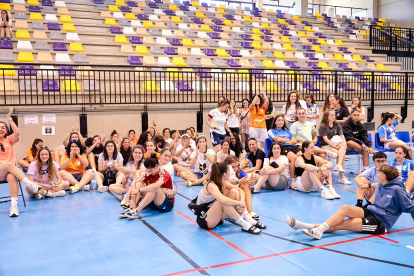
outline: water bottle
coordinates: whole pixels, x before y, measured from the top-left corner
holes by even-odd
[[[122,191],[121,200],[123,200],[125,196],[126,192],[126,185],[123,185],[122,187]]]
[[[90,183],[90,190],[95,190],[97,185],[94,173],[93,175]]]

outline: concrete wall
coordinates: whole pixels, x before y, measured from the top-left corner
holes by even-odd
[[[414,9],[414,0],[378,0],[378,18],[385,18],[389,20],[397,26],[401,27],[414,28],[414,19],[413,15]]]

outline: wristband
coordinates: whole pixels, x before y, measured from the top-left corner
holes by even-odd
[[[371,183],[369,183],[368,186],[368,188],[371,188]]]
[[[237,185],[239,185],[239,180],[236,180]]]

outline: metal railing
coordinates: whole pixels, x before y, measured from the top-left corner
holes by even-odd
[[[385,75],[379,72],[355,72],[312,70],[298,70],[288,71],[276,69],[272,70],[256,69],[231,70],[227,68],[218,73],[218,68],[193,68],[192,72],[184,69],[173,68],[93,66],[92,69],[34,69],[0,68],[0,105],[29,106],[67,106],[80,105],[84,108],[94,106],[174,104],[199,104],[201,109],[204,103],[216,103],[219,95],[240,102],[245,98],[250,99],[259,91],[266,90],[272,102],[286,102],[288,92],[294,90],[300,90],[303,94],[312,93],[317,101],[324,101],[326,96],[330,93],[338,94],[347,101],[351,100],[354,95],[358,95],[365,101],[370,101],[372,112],[374,108],[374,101],[405,101],[404,108],[407,109],[408,101],[414,99],[414,73],[403,72],[396,72]]]

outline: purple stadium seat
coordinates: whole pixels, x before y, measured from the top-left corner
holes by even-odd
[[[290,31],[282,30],[279,32],[284,36],[290,36],[292,35],[288,32]]]
[[[384,90],[386,90],[390,92],[395,92],[396,90],[397,89],[393,89],[391,88],[389,83],[382,83],[381,85],[381,89]]]
[[[346,63],[340,63],[339,62],[338,67],[344,70],[351,71],[352,71],[352,68],[349,68]]]
[[[158,5],[155,3],[150,3],[152,2],[148,3],[149,8],[156,9],[158,9]]]
[[[57,81],[55,80],[43,80],[42,83],[42,88],[43,92],[59,92],[59,85]]]
[[[67,51],[67,48],[65,43],[63,42],[53,42],[53,51]]]
[[[188,7],[185,5],[180,5],[179,8],[181,11],[189,11]]]
[[[130,13],[131,11],[131,9],[129,7],[121,6],[120,9],[121,12],[125,12]]]
[[[316,62],[308,62],[308,67],[313,68],[311,69],[319,70],[323,68],[321,67],[319,67]]]
[[[282,19],[286,19],[286,17],[283,17],[285,16],[281,13],[278,13],[276,16],[277,18]]]
[[[303,84],[303,88],[309,91],[310,92],[317,92],[321,90],[319,89],[314,87],[312,82],[304,82]]]
[[[61,66],[60,68],[61,70],[59,72],[59,76],[64,76],[75,77],[75,71],[73,71],[73,67],[71,66]]]
[[[126,3],[128,7],[138,7],[137,3],[133,1],[127,1]]]
[[[410,83],[409,87],[410,91],[412,89],[414,89],[414,83]]]
[[[314,57],[314,54],[312,53],[304,53],[304,56],[310,60],[320,60],[318,58]],[[310,65],[309,67],[311,67]]]
[[[301,67],[296,65],[297,64],[293,61],[286,61],[286,66],[288,66],[292,69],[301,69]]]
[[[298,25],[292,20],[289,19],[285,21],[288,23],[290,24],[288,25]]]
[[[279,27],[282,29],[280,30],[284,30],[289,31],[290,29],[288,26],[280,24]]]
[[[200,18],[195,17],[195,18],[192,19],[195,24],[204,24],[203,20]]]
[[[307,40],[312,43],[314,45],[319,45],[321,44],[317,42],[317,39],[316,39],[311,38]]]
[[[375,62],[375,60],[371,60],[369,56],[367,55],[362,55],[361,59],[362,57],[362,59],[367,61],[368,62]]]
[[[311,73],[314,78],[320,80],[324,80],[327,78],[320,73],[322,72],[316,71],[312,71]]]
[[[264,34],[265,35],[273,35],[272,31],[268,29],[261,29],[261,30]]]
[[[323,33],[315,32],[314,35],[320,38],[326,38],[326,37]]]
[[[257,79],[265,79],[267,78],[266,75],[262,74],[261,70],[252,70],[251,72],[253,77],[255,77]]]
[[[29,12],[41,13],[41,11],[40,6],[29,6]]]
[[[366,83],[362,82],[360,85],[361,89],[368,90],[366,91],[371,91],[370,83]],[[374,90],[375,91],[376,91],[375,87]]]
[[[60,29],[59,23],[53,22],[48,22],[47,26],[48,30],[59,31],[61,31],[61,27]]]
[[[221,39],[220,35],[218,33],[214,32],[210,32],[207,34],[211,37],[209,38],[216,39]]]
[[[13,45],[12,41],[6,40],[0,40],[0,49],[13,49]]]
[[[367,80],[370,79],[361,72],[355,72],[354,75],[354,77],[360,80]]]
[[[129,42],[132,44],[143,44],[143,43],[140,38],[141,37],[135,36],[130,36],[129,38]]]
[[[179,91],[193,91],[193,90],[187,81],[178,81],[176,86]]]
[[[210,27],[212,28],[214,32],[223,32],[223,31],[220,26],[214,25]]]
[[[53,4],[51,0],[42,0],[41,3],[42,6],[53,6]],[[96,4],[100,4],[101,3],[97,3],[93,2]],[[102,3],[103,5],[103,2]]]
[[[110,32],[113,34],[123,34],[123,33],[120,27],[118,26],[111,26],[110,28]]]
[[[269,42],[274,42],[273,38],[272,40],[270,36],[264,35],[262,36],[260,36],[264,41]]]
[[[332,28],[338,28],[333,24],[335,23],[329,23],[328,22],[327,27]]]
[[[139,20],[149,20],[148,16],[145,14],[138,14],[137,16]]]
[[[241,42],[241,46],[246,49],[252,49],[255,47],[252,47],[250,42]]]
[[[36,76],[36,72],[33,65],[21,65],[18,71],[18,75],[21,76]]]
[[[178,55],[178,54],[175,49],[176,48],[170,47],[165,47],[164,49],[164,53],[168,55]]]
[[[204,49],[204,54],[207,56],[217,56],[217,55],[214,50],[214,49],[213,49],[208,48]]]
[[[242,34],[241,37],[243,40],[249,41],[253,41],[253,40],[250,34]]]
[[[191,6],[191,5],[190,1],[183,1],[183,5],[190,6]]]
[[[180,41],[180,40],[175,38],[171,38],[169,41],[172,46],[183,46],[183,45]]]
[[[175,12],[171,10],[165,10],[164,13],[169,16],[175,16]]]
[[[197,69],[197,73],[196,75],[200,78],[212,78],[211,74],[209,73],[207,69]]]
[[[312,24],[311,24],[307,21],[302,21],[300,22],[306,26],[312,26]]]
[[[228,20],[235,20],[234,16],[230,14],[227,14],[223,16]]]
[[[214,24],[219,25],[224,25],[223,21],[219,19],[215,19],[213,20]]]
[[[206,8],[210,8],[209,7],[208,3],[202,3],[201,5]]]
[[[128,56],[127,61],[130,65],[143,65],[143,64],[140,60],[138,56]]]
[[[240,67],[242,66],[237,63],[237,60],[233,59],[227,59],[227,65],[231,67]]]
[[[228,54],[229,54],[233,57],[242,57],[242,54],[241,56],[238,50],[228,50]]]
[[[304,45],[302,46],[303,50],[304,50],[308,52],[315,52],[315,50],[312,50],[311,46],[309,45]]]
[[[351,53],[351,51],[348,51],[347,47],[340,47],[338,48],[340,52],[341,51],[344,53]]]
[[[345,28],[345,33],[351,34],[355,34],[352,30],[346,29]]]
[[[161,0],[154,0],[154,2],[159,4],[164,2]]]
[[[347,92],[351,92],[356,90],[352,88],[349,88],[348,84],[344,82],[339,82],[338,85],[338,89],[341,89]]]

